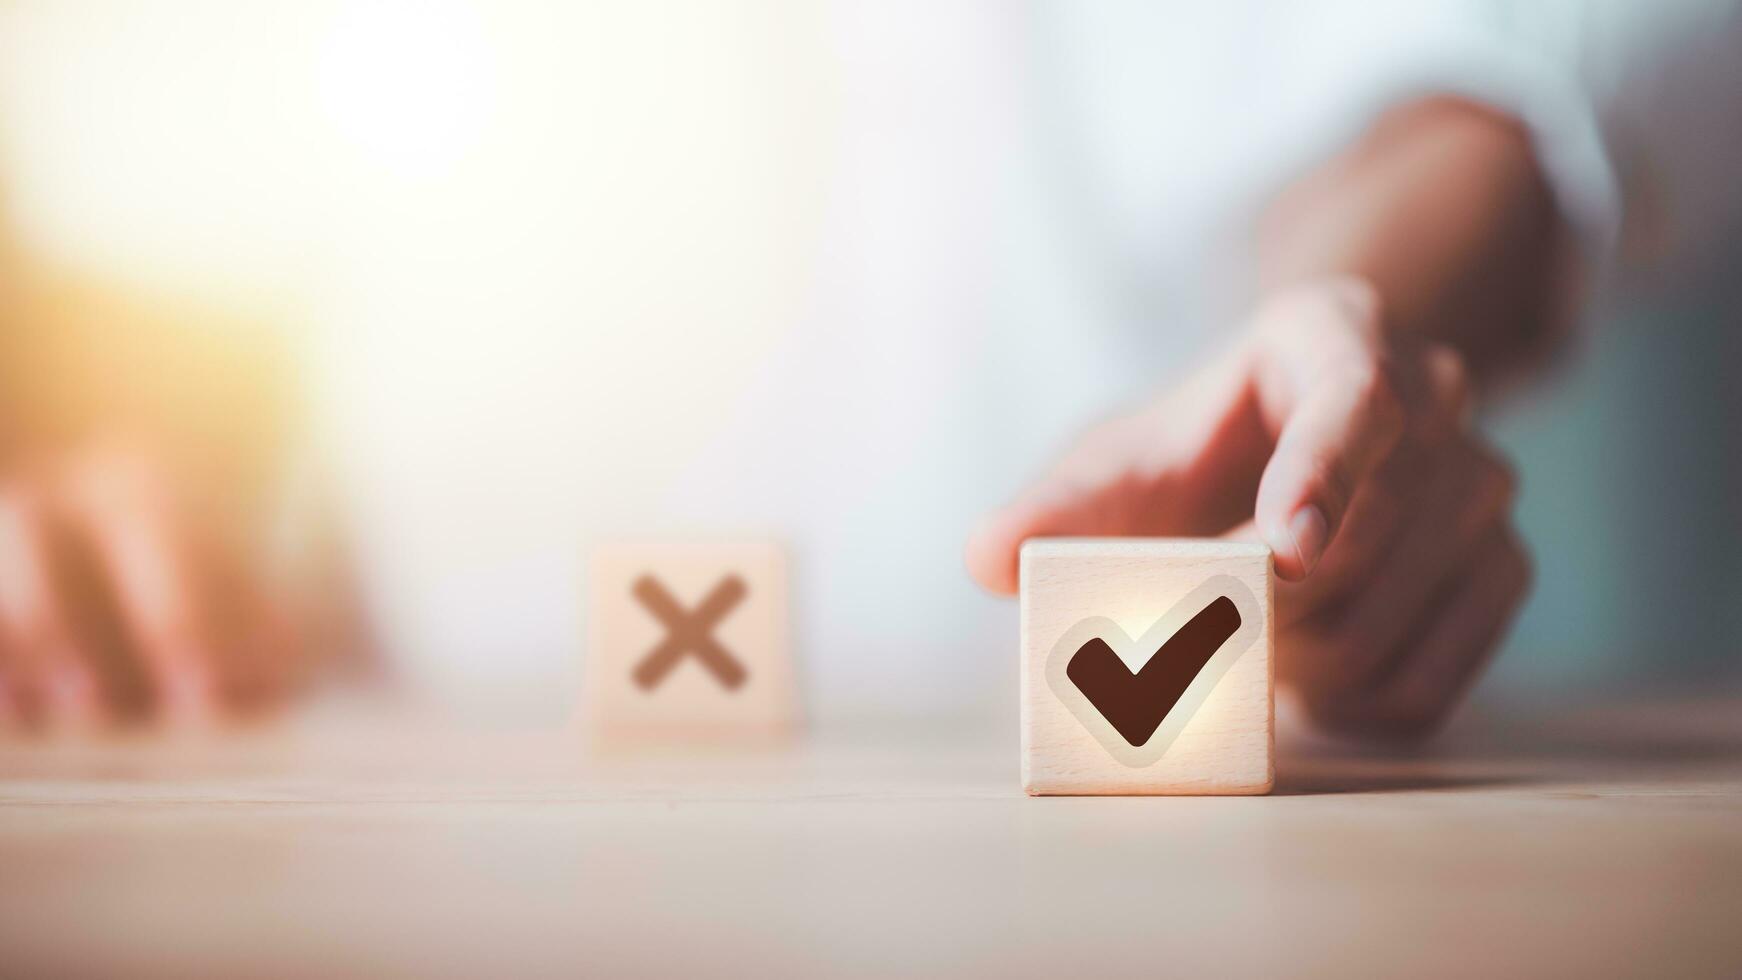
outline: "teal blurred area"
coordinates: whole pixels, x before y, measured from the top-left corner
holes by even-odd
[[[1734,229],[1702,265],[1624,290],[1609,300],[1547,382],[1493,411],[1492,432],[1513,457],[1521,476],[1520,524],[1536,560],[1536,590],[1483,689],[1539,694],[1596,689],[1735,689],[1742,686],[1742,442],[1742,281],[1736,276],[1742,252],[1742,229]]]

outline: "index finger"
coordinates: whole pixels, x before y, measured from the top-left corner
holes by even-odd
[[[1295,337],[1315,337],[1312,349],[1289,341],[1266,343],[1258,348],[1254,376],[1265,412],[1278,426],[1275,447],[1261,477],[1254,514],[1258,530],[1275,555],[1277,574],[1296,581],[1311,572],[1340,526],[1360,485],[1377,469],[1403,436],[1409,414],[1394,366],[1377,344],[1379,307],[1372,290],[1339,284],[1286,298],[1267,314],[1276,320],[1329,320],[1329,328],[1312,331],[1296,328]]]

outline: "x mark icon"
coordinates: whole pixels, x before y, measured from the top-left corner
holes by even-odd
[[[736,689],[745,682],[747,672],[743,665],[712,637],[712,630],[747,595],[747,586],[736,574],[724,577],[693,611],[686,611],[665,587],[651,575],[641,575],[633,585],[632,594],[667,630],[666,638],[635,667],[632,677],[642,690],[652,690],[687,655],[693,655],[726,689]]]

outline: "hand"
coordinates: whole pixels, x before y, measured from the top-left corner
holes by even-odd
[[[967,544],[968,567],[985,588],[1008,595],[1016,589],[1018,549],[1029,536],[1218,535],[1258,538],[1272,549],[1277,576],[1278,677],[1301,697],[1312,720],[1335,733],[1411,737],[1438,728],[1477,675],[1528,589],[1528,562],[1509,521],[1515,483],[1508,469],[1468,426],[1468,387],[1461,361],[1450,348],[1401,342],[1383,332],[1375,291],[1361,280],[1339,279],[1291,289],[1265,304],[1236,348],[1148,407],[1089,431],[1042,480],[984,522]]]
[[[303,685],[309,648],[293,610],[267,587],[259,569],[213,507],[197,508],[149,457],[135,452],[103,450],[32,460],[0,480],[0,723],[17,729],[84,729],[131,720],[199,722],[245,714],[277,703]]]

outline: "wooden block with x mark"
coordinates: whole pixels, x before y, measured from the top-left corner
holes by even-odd
[[[789,648],[786,560],[779,545],[760,541],[610,543],[595,550],[590,565],[583,721],[596,736],[606,741],[715,739],[721,737],[778,735],[790,730],[796,719],[796,694]]]

